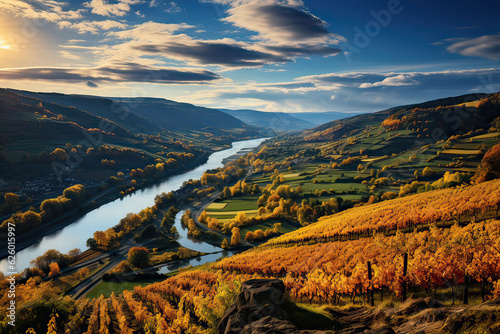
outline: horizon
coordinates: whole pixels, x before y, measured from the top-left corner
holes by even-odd
[[[367,0],[341,4],[314,0],[197,0],[164,2],[135,0],[77,2],[8,0],[0,3],[0,85],[14,89],[107,97],[142,97],[161,98],[216,109],[244,109],[290,113],[303,112],[324,112],[365,113],[452,96],[500,91],[500,35],[497,21],[500,5],[496,1],[482,0],[479,4],[422,1],[418,2],[391,0],[374,4]]]

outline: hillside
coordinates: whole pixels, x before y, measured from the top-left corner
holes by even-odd
[[[363,331],[377,328],[384,333],[422,332],[427,333],[458,333],[480,328],[498,328],[498,306],[500,294],[500,255],[498,251],[500,236],[500,221],[496,218],[498,205],[480,202],[475,207],[477,219],[467,216],[450,226],[438,218],[426,229],[402,231],[391,225],[384,233],[369,235],[352,234],[343,241],[316,240],[305,244],[292,238],[285,244],[276,245],[271,241],[261,246],[202,267],[184,270],[162,281],[146,285],[132,282],[133,288],[105,297],[75,301],[58,297],[55,292],[62,288],[56,280],[36,284],[34,280],[18,284],[20,310],[18,320],[21,332],[30,325],[29,296],[49,291],[45,302],[53,304],[59,314],[58,325],[73,329],[86,329],[113,328],[117,331],[146,333],[151,328],[167,333],[191,331],[206,333],[222,327],[219,333],[225,333],[245,327],[245,331],[262,333],[266,328],[280,326],[282,333],[295,333],[301,330],[322,330],[326,333]],[[441,211],[440,203],[447,200],[448,193],[436,191],[427,194],[437,201],[430,201],[426,207],[416,207],[414,211]],[[368,205],[366,213],[351,220],[352,226],[369,224],[377,210],[371,215],[370,208],[378,205]],[[344,212],[326,218],[310,227],[323,228],[335,226]],[[484,193],[489,198],[497,197],[500,180],[494,180],[478,186],[496,193]],[[393,200],[386,203],[384,210],[388,212],[406,212],[401,202]],[[49,313],[37,316],[36,327],[41,329],[50,318]],[[478,193],[477,185],[455,189],[470,194]],[[272,306],[268,313],[255,312],[261,302]],[[255,315],[249,321],[236,321],[249,312]],[[118,281],[110,284],[121,286],[120,280],[131,279],[115,274]],[[288,235],[299,235],[302,229]],[[244,293],[238,295],[241,286]],[[255,279],[274,279],[266,281]]]
[[[26,91],[10,90],[6,90],[27,98],[19,100],[24,103],[34,103],[38,100],[55,109],[63,107],[72,107],[79,110],[87,112],[97,117],[100,117],[116,123],[134,133],[152,134],[161,131],[158,125],[143,118],[136,114],[127,112],[126,110],[109,99],[95,96],[73,95],[69,95],[54,93],[39,93]]]
[[[488,98],[488,94],[470,94],[459,96],[429,101],[418,104],[397,107],[369,114],[364,114],[346,119],[333,121],[319,126],[309,131],[304,132],[305,139],[311,141],[318,139],[322,141],[330,141],[357,134],[361,131],[381,124],[384,120],[388,121],[382,126],[389,128],[407,129],[415,132],[426,129],[431,133],[436,128],[440,128],[445,132],[438,137],[449,137],[456,134],[486,127],[493,121],[497,114],[490,115],[488,110],[484,108],[478,108],[477,104],[483,99]],[[427,139],[430,134],[423,134]]]
[[[37,282],[35,278],[19,283],[20,324],[28,324],[29,297],[49,290],[42,306],[54,305],[61,316],[57,322],[67,329],[95,332],[112,328],[114,332],[210,333],[256,332],[279,328],[284,333],[318,330],[346,333],[364,332],[393,333],[453,333],[499,327],[498,316],[500,297],[500,159],[500,92],[463,103],[459,102],[476,96],[451,98],[355,116],[298,133],[282,134],[265,142],[257,152],[248,153],[222,168],[206,171],[200,179],[185,182],[182,189],[185,199],[174,203],[183,211],[180,223],[190,236],[238,253],[195,268],[188,267],[165,275],[140,274],[141,270],[127,258],[106,273],[106,280],[89,293],[100,298],[72,300],[58,295],[81,276],[90,281],[93,275],[78,272]],[[151,213],[146,220],[130,217],[121,221],[131,234],[123,241],[138,240],[155,224],[156,234],[142,240],[145,268],[164,262],[166,267],[179,264],[183,252],[164,248],[166,235],[175,235],[171,230],[176,210],[160,200],[140,214]],[[261,282],[268,282],[265,292],[279,290],[272,300],[273,310],[264,316],[260,313],[246,323],[237,322],[249,312],[255,312],[255,301],[261,299]],[[104,245],[114,241],[113,231],[107,231],[96,243]],[[39,329],[51,320],[48,313],[36,321]],[[35,270],[32,275],[46,275]]]
[[[238,110],[220,109],[220,110],[237,118],[248,124],[261,127],[266,127],[281,132],[302,130],[314,127],[315,124],[306,120],[297,118],[291,114],[274,112],[264,112],[253,110]]]
[[[219,111],[157,99],[148,100],[134,99],[118,102],[102,97],[48,93],[40,93],[2,89],[0,93],[0,171],[1,175],[0,190],[3,194],[9,191],[20,194],[22,204],[26,200],[41,199],[76,183],[91,185],[101,185],[117,175],[127,175],[132,169],[144,169],[176,158],[176,169],[186,164],[201,163],[209,153],[225,147],[233,141],[259,137],[267,134]],[[137,106],[138,113],[142,112],[149,117],[148,110],[155,116],[149,119],[128,110],[132,104]],[[139,186],[153,181],[160,176],[150,172],[149,178],[139,182]],[[180,158],[172,155],[185,153],[191,157],[181,163]],[[169,109],[170,115],[161,114]]]
[[[299,112],[289,113],[289,115],[294,117],[311,123],[317,126],[336,120],[348,118],[359,115],[360,113],[341,112],[333,111],[328,112]]]
[[[235,132],[235,133],[252,130],[248,125],[234,117],[215,109],[200,107],[185,103],[180,103],[170,100],[154,98],[136,98],[128,99],[112,98],[119,106],[156,124],[167,130],[176,131],[188,130],[197,131],[203,131],[223,133],[224,129],[228,132]]]

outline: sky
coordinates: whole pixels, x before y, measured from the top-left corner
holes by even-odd
[[[382,0],[183,0],[171,1],[149,0],[109,0],[69,1],[51,0],[0,0],[0,87],[36,91],[123,97],[159,97],[214,108],[245,109],[284,112],[338,111],[345,112],[372,112],[395,106],[470,93],[491,93],[500,91],[500,2],[496,0],[472,1]]]

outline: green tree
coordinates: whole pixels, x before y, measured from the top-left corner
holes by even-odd
[[[87,238],[86,245],[87,247],[93,250],[97,248],[97,241],[93,238],[89,238],[88,240]]]

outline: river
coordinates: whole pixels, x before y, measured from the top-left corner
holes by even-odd
[[[259,146],[266,138],[233,142],[231,148],[212,153],[206,163],[184,173],[173,176],[155,185],[139,190],[132,194],[104,205],[86,214],[71,224],[54,233],[45,236],[35,244],[18,252],[16,256],[16,271],[20,272],[29,266],[31,260],[43,254],[50,249],[56,249],[66,254],[71,249],[78,248],[82,250],[86,249],[86,240],[92,237],[94,232],[100,230],[105,230],[116,225],[126,214],[132,212],[136,213],[145,208],[153,205],[155,196],[163,192],[169,192],[179,189],[185,181],[199,179],[205,171],[223,166],[223,160],[236,154],[241,150]],[[177,215],[176,226],[181,235],[179,242],[182,246],[201,252],[212,252],[221,250],[220,248],[189,238],[180,225],[180,215]],[[3,258],[0,262],[0,271],[5,273],[13,270],[7,270],[7,261]]]

